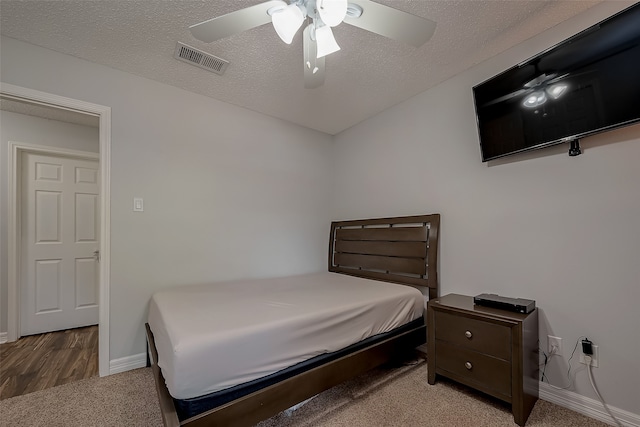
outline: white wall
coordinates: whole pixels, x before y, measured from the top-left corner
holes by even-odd
[[[565,25],[545,33],[335,137],[331,137],[220,102],[11,39],[2,38],[1,76],[4,82],[112,107],[112,199],[111,360],[145,352],[143,329],[148,299],[155,290],[168,286],[244,277],[270,276],[324,270],[329,220],[439,212],[442,216],[440,259],[441,293],[497,293],[535,299],[541,310],[541,344],[545,347],[547,333],[564,338],[564,357],[553,360],[547,372],[554,383],[564,385],[568,357],[578,337],[585,334],[600,346],[600,365],[593,373],[607,402],[619,408],[638,413],[637,388],[640,376],[635,360],[640,349],[637,338],[640,262],[639,190],[640,126],[629,127],[582,140],[583,156],[568,158],[565,145],[486,164],[481,163],[470,87],[558,42],[624,7],[609,1]],[[595,397],[580,366],[575,380],[578,394]],[[145,197],[145,213],[132,213],[132,197]]]
[[[144,324],[148,301],[154,291],[169,286],[238,278],[272,276],[325,270],[330,217],[332,140],[330,136],[182,90],[8,38],[2,38],[2,82],[112,107],[111,186],[111,244],[110,357],[112,361],[145,352]],[[144,198],[144,213],[132,213],[133,196]],[[211,84],[224,84],[211,77]]]
[[[8,270],[7,266],[8,224],[8,170],[9,142],[15,142],[94,152],[98,152],[99,137],[97,128],[34,117],[7,111],[0,111],[0,266],[0,331],[7,332],[7,308]]]
[[[568,158],[566,145],[525,154],[487,164],[481,162],[471,87],[620,10],[623,6],[614,2],[601,5],[560,27],[551,30],[416,97],[336,136],[334,206],[334,219],[433,213],[442,213],[441,225],[440,270],[441,294],[456,293],[474,295],[484,292],[534,299],[541,310],[540,343],[546,349],[547,333],[563,338],[563,357],[553,358],[547,372],[554,385],[567,385],[567,363],[577,339],[584,334],[599,346],[600,367],[594,369],[594,377],[604,398],[610,405],[638,414],[640,407],[637,393],[640,375],[637,362],[640,351],[640,311],[637,306],[640,294],[640,124],[581,140],[583,156]],[[572,366],[577,369],[575,390],[582,395],[595,398],[584,369],[573,357]]]

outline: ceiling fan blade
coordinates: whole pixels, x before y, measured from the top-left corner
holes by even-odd
[[[311,24],[303,30],[303,56],[304,78],[304,87],[308,89],[318,88],[324,84],[325,76],[325,57],[316,58],[317,52],[317,47],[316,42],[311,39]]]
[[[434,21],[404,12],[369,0],[352,0],[349,5],[356,5],[362,7],[362,15],[357,18],[348,16],[344,18],[344,22],[380,35],[418,47],[422,45],[431,38],[437,25]]]
[[[288,4],[281,0],[271,0],[259,4],[242,9],[190,26],[189,28],[192,34],[197,39],[209,43],[271,22],[271,16],[266,12],[270,9],[277,6],[285,6]]]
[[[548,82],[557,77],[557,73],[553,73],[549,74],[544,73],[539,75],[533,79],[529,81],[524,84],[524,88],[531,89],[539,86],[543,84]]]
[[[482,105],[482,107],[484,107],[496,104],[505,101],[507,101],[513,98],[523,95],[525,95],[534,91],[533,89],[520,89],[506,95],[496,98]]]
[[[571,73],[566,73],[564,74],[559,76],[555,76],[544,83],[551,85],[549,84],[553,84],[562,80],[571,75],[569,74]]]
[[[556,83],[563,80],[567,80],[571,81],[571,79],[575,79],[581,76],[583,76],[591,74],[595,72],[594,70],[586,70],[586,71],[575,73],[577,72],[569,72],[554,78],[546,82],[549,85]]]

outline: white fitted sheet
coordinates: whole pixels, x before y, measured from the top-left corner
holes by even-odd
[[[268,375],[321,354],[336,351],[374,335],[390,331],[422,316],[424,303],[422,293],[412,287],[326,272],[314,274],[267,279],[226,282],[204,285],[184,286],[158,292],[152,296],[149,309],[148,322],[154,335],[158,356],[158,362],[171,395],[178,399],[187,399],[212,393]]]

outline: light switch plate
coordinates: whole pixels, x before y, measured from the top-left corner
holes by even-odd
[[[134,197],[133,202],[133,211],[136,212],[143,212],[144,208],[143,203],[143,198],[138,197]]]

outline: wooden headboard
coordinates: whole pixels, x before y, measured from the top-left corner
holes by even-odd
[[[438,238],[440,214],[332,222],[329,249],[329,271],[413,286],[429,288],[429,299],[436,298],[439,292],[437,270]]]

